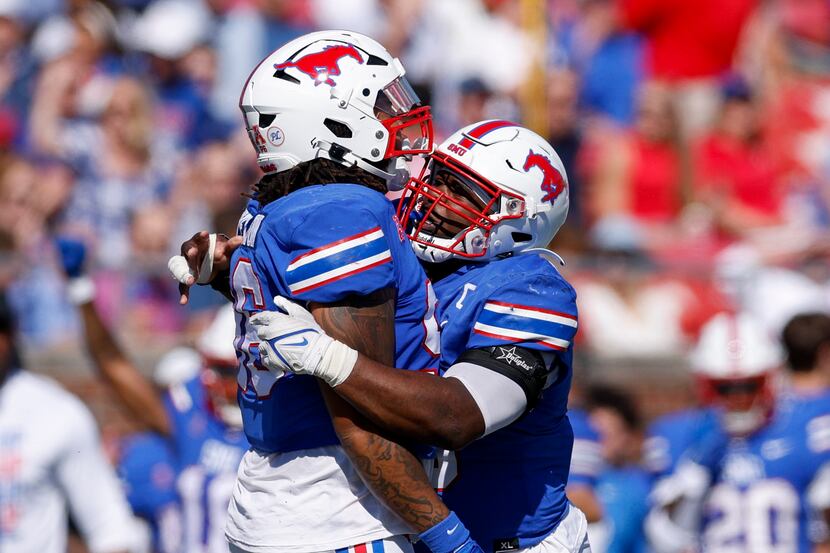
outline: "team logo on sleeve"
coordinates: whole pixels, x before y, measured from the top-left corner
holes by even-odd
[[[357,48],[352,45],[330,45],[319,52],[307,54],[296,59],[279,64],[274,64],[275,70],[284,70],[288,68],[294,68],[307,75],[314,80],[316,87],[323,83],[333,87],[337,84],[331,77],[340,75],[339,61],[346,56],[355,59],[358,63],[362,64],[364,60]]]
[[[523,166],[524,171],[529,172],[531,168],[539,168],[543,175],[543,179],[540,187],[545,194],[541,201],[553,203],[565,187],[565,182],[562,176],[559,172],[553,165],[549,158],[542,154],[536,153],[530,150]]]

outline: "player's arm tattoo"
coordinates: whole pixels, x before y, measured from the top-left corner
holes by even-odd
[[[386,288],[368,296],[356,298],[352,301],[328,304],[324,306],[313,304],[310,307],[319,324],[325,329],[327,334],[375,360],[386,365],[394,365],[396,348],[394,326],[396,291],[391,288]]]
[[[384,436],[346,402],[325,385],[320,383],[325,400],[344,450],[362,478],[374,495],[409,525],[413,531],[420,533],[448,517],[449,511],[437,495],[426,475],[421,461],[403,446]]]
[[[321,388],[341,444],[358,472],[374,494],[418,533],[426,530],[447,517],[449,512],[432,487],[420,462],[409,450],[386,437],[371,423],[329,388],[321,383]],[[395,291],[390,288],[347,304],[312,305],[312,312],[326,332],[361,352],[389,365],[393,364],[395,352],[394,318],[395,308]]]
[[[120,399],[133,415],[153,430],[163,434],[170,434],[170,422],[160,394],[149,380],[137,368],[129,359],[100,317],[92,302],[88,302],[80,306],[80,310],[84,331],[84,336],[88,351],[101,376],[110,384]]]

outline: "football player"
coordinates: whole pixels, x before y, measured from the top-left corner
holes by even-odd
[[[120,441],[118,449],[118,472],[126,493],[128,502],[133,512],[146,526],[145,532],[149,550],[158,553],[182,553],[183,542],[181,513],[179,497],[176,488],[176,479],[178,472],[178,463],[174,452],[168,440],[155,432],[142,432],[127,436]]]
[[[703,396],[717,415],[716,422],[701,433],[672,474],[658,482],[652,494],[654,505],[647,524],[650,539],[658,551],[725,551],[750,552],[765,551],[810,552],[823,537],[810,535],[817,517],[826,517],[830,506],[830,410],[826,402],[788,398],[776,400],[776,380],[782,357],[778,347],[748,316],[720,314],[705,326],[691,359]]]
[[[587,390],[586,404],[592,424],[597,428],[600,435],[602,455],[605,465],[599,475],[596,488],[606,519],[604,540],[605,546],[600,548],[594,535],[589,532],[592,548],[609,553],[645,553],[648,549],[643,529],[643,523],[648,510],[647,500],[651,485],[650,477],[640,465],[642,438],[639,413],[632,397],[619,388],[595,384]]]
[[[415,441],[447,448],[439,455],[435,482],[445,501],[468,525],[474,538],[488,551],[588,551],[585,516],[568,502],[565,491],[574,435],[567,414],[567,398],[571,380],[572,342],[578,325],[574,290],[555,268],[559,258],[544,249],[564,221],[568,210],[568,191],[564,167],[551,146],[534,132],[504,120],[476,123],[457,132],[435,150],[420,177],[409,182],[398,210],[417,256],[424,262],[439,298],[436,314],[441,330],[440,378],[419,372],[395,370],[358,353],[324,332],[304,308],[283,298],[275,298],[276,305],[288,313],[268,312],[254,316],[262,363],[278,375],[286,371],[318,376],[380,427]],[[475,400],[469,408],[466,397]]]
[[[830,401],[830,330],[830,315],[818,312],[798,314],[785,325],[782,333],[782,342],[786,353],[791,392],[797,397],[819,401]]]
[[[67,549],[67,511],[71,515],[91,553],[126,553],[137,548],[139,533],[113,469],[105,457],[95,421],[83,403],[51,380],[23,369],[16,349],[14,320],[4,295],[0,290],[0,552],[64,553]]]
[[[456,515],[449,512],[433,490],[419,460],[407,449],[380,436],[372,425],[328,389],[309,376],[266,370],[259,361],[259,341],[249,319],[257,312],[275,307],[272,299],[276,294],[306,302],[326,330],[382,362],[418,370],[437,369],[439,341],[434,313],[435,295],[383,193],[407,180],[406,157],[432,150],[431,117],[406,80],[402,64],[371,38],[351,32],[327,31],[302,36],[269,55],[251,74],[241,94],[241,109],[262,170],[266,172],[239,223],[240,246],[232,253],[228,272],[213,281],[225,285],[237,313],[240,403],[245,431],[252,447],[243,458],[231,505],[227,535],[234,550],[315,552],[336,549],[406,551],[412,547],[406,535],[416,531],[433,552],[479,550]],[[200,280],[210,280],[219,266],[209,256]],[[358,352],[348,349],[333,364],[347,364]],[[173,259],[170,268],[182,280],[183,275]]]
[[[236,403],[236,354],[233,344],[236,329],[231,306],[220,311],[198,340],[201,368],[195,377],[174,385],[168,390],[158,389],[130,360],[101,318],[93,302],[95,290],[92,280],[83,274],[84,249],[81,243],[71,240],[63,240],[59,243],[64,270],[68,277],[67,290],[70,300],[78,306],[83,324],[86,346],[100,374],[111,386],[124,405],[150,430],[166,438],[171,446],[178,471],[175,485],[181,509],[181,519],[184,551],[227,551],[224,529],[230,495],[239,462],[248,444],[241,430],[241,423]],[[151,522],[151,526],[166,527],[177,533],[170,525],[176,523],[158,519]],[[143,498],[136,496],[136,510],[141,510]],[[169,515],[169,509],[153,510],[160,515]],[[152,498],[158,501],[161,493]]]

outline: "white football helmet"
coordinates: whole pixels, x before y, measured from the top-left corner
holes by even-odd
[[[532,131],[509,121],[489,120],[465,127],[438,146],[419,176],[408,181],[399,209],[399,217],[412,241],[415,252],[421,260],[437,263],[453,258],[485,260],[509,253],[519,253],[527,249],[547,246],[567,217],[569,196],[566,172],[558,155],[544,139]]]
[[[386,180],[391,188],[400,188],[408,177],[404,156],[429,153],[434,145],[430,108],[422,105],[406,79],[402,64],[373,39],[357,33],[345,31],[322,31],[308,34],[291,41],[272,53],[254,69],[244,86],[240,99],[240,106],[261,169],[266,173],[282,172],[304,162],[322,157],[349,166],[356,166]]]
[[[775,377],[784,357],[779,346],[754,319],[745,314],[736,315],[721,313],[709,321],[703,328],[699,339],[690,356],[690,363],[699,385],[703,401],[721,409],[724,426],[727,432],[734,435],[747,435],[762,427],[771,415],[774,402]]]

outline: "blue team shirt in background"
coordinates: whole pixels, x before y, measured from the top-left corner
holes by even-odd
[[[171,446],[178,462],[179,472],[176,482],[182,513],[184,551],[216,551],[227,546],[224,530],[227,517],[227,510],[240,461],[249,446],[242,431],[228,426],[215,415],[210,408],[206,389],[198,376],[183,383],[172,386],[164,399],[171,422]]]
[[[596,494],[603,508],[603,519],[608,529],[608,543],[604,553],[645,553],[649,551],[643,528],[643,523],[649,508],[648,499],[651,483],[651,476],[641,467],[640,466],[615,467],[607,466],[600,474],[596,484]]]
[[[176,489],[176,480],[178,473],[177,461],[168,440],[164,436],[154,433],[146,432],[127,436],[121,442],[118,472],[124,485],[128,502],[134,514],[147,522],[151,532],[153,551],[161,553],[173,553],[178,551],[181,543],[181,517],[179,501]]]
[[[811,531],[815,528],[816,515],[809,501],[809,494],[818,490],[827,498],[830,482],[826,470],[830,470],[830,396],[809,398],[785,397],[778,401],[771,422],[755,433],[745,438],[730,438],[721,432],[723,443],[722,448],[712,448],[711,441],[718,435],[710,432],[689,448],[688,456],[697,460],[710,471],[714,483],[708,494],[704,512],[703,543],[706,548],[735,548],[748,551],[794,551],[805,553],[813,551]],[[823,467],[825,480],[818,485],[814,479]],[[697,449],[705,450],[701,455]]]
[[[568,415],[574,434],[574,442],[568,485],[584,485],[594,489],[604,463],[601,453],[600,438],[598,433],[590,422],[587,411],[577,408],[569,408]]]
[[[456,512],[485,551],[494,551],[503,540],[522,548],[537,544],[553,531],[569,509],[565,492],[573,435],[567,414],[567,398],[571,380],[572,344],[577,324],[576,296],[574,290],[542,254],[529,253],[484,264],[469,264],[434,284],[439,300],[438,314],[441,327],[441,370],[447,370],[466,350],[496,346],[508,350],[515,345],[557,355],[555,377],[534,409],[512,424],[474,442],[456,453],[457,477],[447,476],[442,495],[447,505]]]
[[[240,362],[239,397],[245,432],[252,446],[265,453],[282,452],[339,444],[315,378],[306,375],[276,374],[259,365],[256,334],[247,324],[247,317],[258,311],[275,308],[272,297],[279,295],[301,302],[332,303],[390,288],[397,292],[395,310],[396,366],[416,370],[436,368],[440,345],[434,315],[434,301],[429,282],[397,220],[392,205],[383,195],[364,186],[349,184],[331,184],[302,188],[264,206],[251,200],[239,224],[238,233],[244,237],[243,244],[234,252],[231,264],[231,283],[238,323],[237,354]]]
[[[685,452],[694,444],[706,436],[718,431],[719,425],[716,414],[711,408],[690,408],[664,415],[654,420],[648,427],[644,448],[645,465],[654,478],[659,478],[673,472]]]

